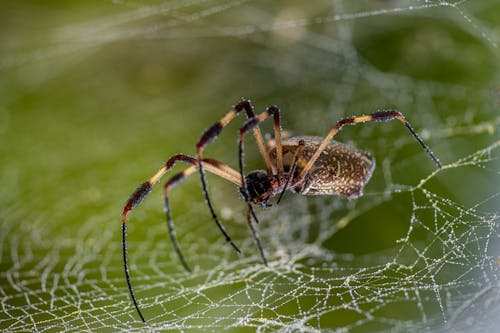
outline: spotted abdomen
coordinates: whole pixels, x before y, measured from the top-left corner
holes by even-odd
[[[375,166],[375,161],[373,157],[370,153],[360,150],[350,145],[340,143],[332,140],[326,147],[314,164],[303,182],[291,190],[304,195],[341,195],[353,199],[362,195],[363,188],[370,178]],[[295,150],[300,140],[304,140],[305,145],[303,155],[298,162],[296,173],[297,175],[312,156],[322,141],[322,137],[293,137],[282,141],[284,158],[285,170],[289,169],[292,162]],[[270,155],[274,165],[276,164],[276,152],[274,147],[270,150]]]

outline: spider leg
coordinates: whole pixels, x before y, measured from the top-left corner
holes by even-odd
[[[262,247],[259,236],[255,228],[252,223],[252,216],[257,221],[251,205],[250,203],[247,203],[248,207],[247,216],[247,222],[252,232],[255,241],[259,250],[260,254],[261,257],[266,267],[267,265],[268,267],[268,263],[264,253],[263,247]]]
[[[338,121],[334,128],[329,132],[315,152],[301,171],[298,178],[302,179],[305,177],[330,141],[342,128],[345,125],[353,125],[370,121],[383,122],[396,119],[403,123],[413,136],[423,148],[427,154],[440,169],[442,166],[439,160],[413,129],[409,123],[399,111],[393,110],[380,110],[368,115],[355,117],[345,118]]]
[[[158,171],[152,178],[140,185],[130,197],[125,206],[122,213],[122,224],[126,225],[126,219],[129,212],[140,204],[151,191],[154,184],[158,182],[162,176],[172,168],[178,160],[189,164],[198,165],[198,160],[184,154],[178,154],[173,156],[166,162],[165,166]],[[207,170],[233,182],[239,186],[241,184],[236,177],[237,172],[221,162],[209,159],[203,161],[207,164]],[[219,228],[225,237],[227,242],[229,242],[237,252],[241,252],[232,241],[221,224],[219,223]]]
[[[224,229],[214,209],[210,199],[204,174],[204,164],[202,156],[203,149],[214,140],[215,140],[225,126],[239,114],[244,109],[248,118],[254,118],[255,116],[251,102],[248,100],[242,99],[239,103],[234,106],[226,115],[207,129],[201,136],[196,146],[198,165],[203,194],[213,219],[221,231]],[[268,174],[272,174],[272,167],[260,128],[254,126],[253,131],[255,137],[261,154],[265,162]],[[223,232],[228,242],[230,242],[229,237]]]
[[[169,202],[168,198],[168,194],[169,190],[182,182],[186,178],[197,170],[197,166],[194,165],[189,167],[183,171],[177,174],[172,177],[165,183],[164,188],[164,197],[165,213],[169,235],[175,251],[185,270],[190,273],[191,271],[184,257],[181,252],[179,244],[177,240],[174,228],[173,220],[171,216],[171,211]]]
[[[267,261],[257,233],[251,222],[252,217],[258,225],[259,222],[251,204],[243,169],[243,140],[245,133],[253,129],[258,128],[258,124],[273,115],[274,119],[274,126],[276,142],[278,178],[281,179],[283,172],[283,161],[281,139],[280,116],[280,111],[278,107],[272,106],[258,116],[250,118],[244,123],[240,130],[238,141],[239,157],[239,169],[241,184],[241,191],[248,206],[247,219],[248,224],[252,231],[255,240],[260,252],[263,262],[267,267]],[[268,176],[272,176],[272,169],[270,173],[268,168]],[[266,149],[266,152],[263,156],[269,157]]]
[[[168,159],[164,166],[147,181],[141,184],[132,194],[129,198],[123,209],[122,214],[122,223],[125,224],[128,213],[142,202],[151,191],[154,185],[160,180],[162,176],[166,173],[175,165],[177,161],[181,161],[187,163],[196,164],[198,164],[196,159],[187,155],[183,154],[177,154]]]
[[[146,321],[138,305],[133,288],[131,282],[129,270],[127,251],[127,244],[126,239],[127,233],[126,224],[122,222],[122,251],[124,264],[124,268],[126,280],[129,291],[130,296],[133,302],[134,306],[137,311],[141,321],[145,323]]]
[[[185,179],[198,170],[197,164],[198,164],[196,159],[192,158],[188,163],[194,164],[181,172],[171,177],[164,185],[164,198],[166,219],[170,237],[175,250],[183,266],[187,272],[191,272],[182,254],[177,240],[175,234],[173,220],[170,211],[171,211],[169,203],[168,196],[170,190],[184,181]],[[205,163],[207,171],[211,172],[229,181],[238,186],[242,186],[241,185],[237,171],[222,163],[212,159],[204,159],[203,162]]]
[[[239,130],[238,146],[239,152],[239,169],[241,181],[243,185],[242,187],[243,191],[242,192],[247,202],[250,202],[249,194],[247,190],[243,167],[243,139],[245,134],[256,127],[261,122],[273,115],[274,121],[274,126],[276,145],[277,167],[278,180],[280,183],[284,172],[282,147],[281,140],[280,111],[275,105],[267,108],[264,112],[255,117],[248,119]]]
[[[173,227],[173,221],[170,215],[170,212],[167,193],[169,189],[181,183],[184,179],[197,170],[198,161],[194,158],[183,154],[179,154],[171,157],[166,163],[153,177],[146,182],[140,185],[129,198],[122,212],[122,250],[124,265],[124,270],[130,296],[137,311],[142,321],[146,321],[138,305],[131,282],[128,261],[126,236],[127,237],[126,219],[129,211],[138,206],[151,191],[154,184],[158,182],[162,176],[172,168],[178,160],[193,165],[182,172],[175,175],[165,184],[164,191],[166,210],[167,223],[169,230],[170,237],[173,243],[174,248],[180,259],[185,269],[189,272],[189,268],[180,250]],[[217,161],[212,159],[204,159],[203,161],[206,165],[207,170],[219,176],[232,182],[237,186],[241,186],[238,172],[223,163]],[[239,252],[239,250],[231,240],[223,228],[221,230],[234,248]]]
[[[299,140],[298,146],[295,152],[293,159],[292,166],[290,170],[285,184],[278,198],[277,203],[278,204],[279,204],[283,196],[283,195],[287,189],[290,181],[293,177],[296,169],[297,164],[299,160],[299,157],[302,153],[304,149],[305,144],[304,140]]]
[[[276,141],[274,137],[273,137],[269,134],[268,134],[265,136],[267,149],[270,150],[276,146]],[[290,138],[297,135],[295,135],[289,130],[285,130],[281,129],[281,139],[282,141]]]
[[[216,138],[227,124],[231,121],[244,109],[248,118],[255,118],[254,108],[250,101],[242,98],[226,115],[207,129],[201,136],[197,144],[197,156],[199,161],[201,160],[202,150]],[[257,142],[260,153],[265,163],[268,175],[272,175],[272,165],[263,136],[259,127],[253,127],[253,133]]]

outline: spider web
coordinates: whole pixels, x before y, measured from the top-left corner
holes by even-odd
[[[455,1],[324,1],[310,7],[241,0],[173,1],[150,4],[118,0],[108,3],[107,16],[88,11],[82,24],[64,22],[47,30],[51,43],[20,45],[5,37],[0,68],[5,74],[0,112],[2,143],[16,138],[17,147],[2,147],[0,250],[0,328],[9,331],[110,331],[157,330],[349,332],[378,331],[456,331],[471,332],[491,331],[499,325],[500,301],[500,218],[498,112],[497,66],[498,24],[487,15],[500,9],[491,2]],[[224,84],[212,77],[232,66],[213,60],[233,51],[217,49],[219,40],[251,45],[238,54],[254,71],[274,74],[252,90],[260,107],[267,101],[281,105],[286,126],[314,135],[324,133],[341,117],[372,108],[377,99],[364,100],[363,96],[379,95],[380,101],[389,100],[402,110],[445,166],[436,172],[417,143],[396,124],[343,129],[342,139],[375,152],[378,167],[362,198],[354,201],[333,197],[304,198],[287,194],[280,206],[257,212],[262,222],[257,227],[270,264],[265,268],[243,218],[236,192],[214,178],[209,178],[212,197],[231,235],[244,252],[240,257],[224,243],[208,216],[195,180],[176,190],[172,206],[181,246],[194,270],[190,275],[183,271],[168,242],[162,216],[155,201],[161,191],[154,191],[150,200],[132,213],[129,231],[130,266],[136,295],[148,322],[142,325],[130,301],[123,275],[118,213],[131,187],[128,179],[146,176],[150,166],[137,166],[132,177],[121,162],[108,166],[125,155],[142,160],[146,150],[153,162],[163,150],[150,151],[122,135],[123,129],[114,123],[117,115],[102,116],[103,130],[122,145],[86,136],[85,140],[69,136],[71,148],[87,142],[94,147],[82,156],[50,144],[38,144],[25,132],[14,131],[34,117],[51,133],[36,140],[60,141],[63,124],[85,124],[90,116],[61,116],[57,125],[34,114],[14,114],[16,108],[31,107],[25,96],[6,84],[9,79],[25,80],[30,94],[41,88],[73,67],[92,65],[93,56],[112,44],[131,41],[173,43],[214,40],[214,50],[187,50],[206,56],[204,82],[189,89],[202,88],[196,103],[208,98],[207,87],[219,97],[214,112],[234,100],[219,101],[234,84],[253,75],[241,70],[224,75]],[[429,74],[403,73],[404,55],[394,55],[403,65],[382,69],[355,36],[358,26],[393,19],[407,29],[410,20],[419,20],[419,33],[430,22],[453,27],[440,34],[460,34],[473,45],[470,49],[441,43],[446,39],[434,30],[420,35],[424,45],[464,66],[490,66],[494,73],[485,81],[474,75],[488,70],[457,70],[452,79],[430,79]],[[221,137],[210,151],[210,156],[233,156],[223,149],[235,142]],[[200,116],[199,132],[215,118],[212,111]],[[162,132],[162,127],[137,123],[137,131]],[[385,41],[365,31],[364,38],[380,44]],[[44,175],[27,183],[22,179],[33,173]],[[249,144],[247,171],[254,165]],[[424,51],[416,47],[410,51],[415,58]],[[198,134],[184,136],[193,143]],[[383,24],[380,29],[400,33]],[[148,143],[162,140],[158,135]],[[169,61],[180,55],[166,56]]]

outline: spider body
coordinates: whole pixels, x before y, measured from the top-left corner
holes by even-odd
[[[353,199],[357,198],[362,195],[363,188],[370,179],[375,167],[375,160],[369,152],[363,151],[349,145],[334,141],[330,141],[311,169],[302,180],[300,174],[304,167],[311,158],[324,139],[320,137],[310,136],[289,137],[281,141],[284,173],[281,181],[277,176],[277,153],[274,140],[269,147],[269,154],[272,165],[272,173],[269,177],[265,170],[253,171],[246,176],[247,190],[253,203],[265,207],[269,207],[268,200],[281,193],[285,189],[286,179],[290,179],[286,189],[292,192],[303,195],[338,195]],[[293,175],[290,174],[294,163],[295,154],[301,145],[303,145],[302,151],[295,162],[296,166]]]
[[[305,195],[340,195],[352,199],[359,197],[362,193],[363,188],[370,178],[375,166],[375,160],[371,154],[349,145],[334,141],[330,141],[306,175],[303,180],[295,180],[318,148],[323,140],[321,137],[306,137],[293,137],[282,141],[285,171],[293,165],[293,153],[297,148],[300,141],[304,141],[304,149],[302,155],[297,162],[296,175],[291,181],[295,186],[290,188],[293,192]],[[270,152],[272,161],[276,160],[276,148],[274,147]]]
[[[180,154],[172,156],[156,174],[137,188],[128,199],[122,212],[122,247],[125,276],[131,298],[141,320],[146,322],[139,308],[131,283],[127,256],[126,225],[128,213],[142,202],[162,176],[172,169],[176,162],[182,162],[189,165],[186,169],[172,176],[163,186],[166,219],[170,237],[175,251],[186,271],[190,270],[182,254],[175,235],[168,197],[172,188],[183,182],[187,177],[195,173],[199,174],[203,192],[208,207],[214,221],[228,243],[239,253],[239,248],[235,245],[221,223],[212,205],[207,189],[205,178],[205,170],[233,183],[239,188],[247,207],[247,222],[252,232],[263,262],[267,266],[267,260],[252,221],[259,223],[252,205],[270,207],[269,200],[276,196],[279,204],[284,192],[288,190],[303,195],[338,195],[353,199],[362,195],[362,190],[370,178],[375,166],[375,161],[371,154],[349,145],[331,140],[344,125],[353,125],[370,121],[381,122],[395,119],[401,121],[440,169],[441,165],[439,161],[424,143],[399,111],[391,110],[380,110],[365,116],[345,118],[338,121],[325,137],[302,136],[296,137],[282,137],[279,108],[275,106],[268,107],[263,113],[256,115],[250,101],[243,99],[218,121],[211,125],[200,137],[196,145],[196,157]],[[217,138],[226,125],[244,110],[248,119],[240,128],[238,139],[238,156],[239,168],[236,170],[219,161],[203,157],[203,149]],[[252,131],[265,165],[265,170],[253,171],[244,176],[243,150],[244,135]],[[274,120],[274,140],[266,146],[258,124],[270,117]]]

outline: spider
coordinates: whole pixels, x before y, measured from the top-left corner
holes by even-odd
[[[438,167],[442,167],[440,162],[418,135],[400,112],[395,110],[379,110],[369,115],[340,119],[324,138],[310,136],[288,137],[282,133],[280,122],[280,109],[274,105],[269,107],[262,113],[256,116],[250,100],[242,99],[230,111],[206,130],[201,136],[196,145],[196,157],[180,154],[172,156],[156,174],[138,187],[128,199],[122,213],[122,248],[125,274],[130,296],[141,320],[146,321],[138,305],[132,285],[129,271],[126,236],[126,222],[128,213],[142,202],[162,176],[170,170],[178,161],[190,164],[187,168],[171,177],[165,184],[163,188],[166,219],[170,238],[181,263],[186,271],[191,272],[181,251],[175,235],[168,197],[171,189],[182,182],[193,173],[199,173],[204,196],[212,217],[227,242],[240,254],[240,249],[236,246],[221,223],[212,205],[207,189],[205,178],[205,170],[232,182],[238,187],[247,207],[246,219],[260,253],[263,263],[267,266],[267,260],[257,233],[251,221],[259,222],[252,206],[270,207],[269,199],[278,196],[276,203],[279,203],[286,190],[305,195],[338,195],[353,199],[362,195],[363,188],[370,178],[375,166],[375,161],[371,154],[349,145],[331,140],[344,126],[373,121],[382,122],[397,119],[406,127]],[[203,157],[203,149],[216,139],[226,125],[244,110],[248,118],[239,129],[238,144],[238,155],[239,169],[236,170],[217,160]],[[245,176],[243,164],[243,141],[245,134],[252,131],[256,141],[266,169],[252,171]],[[271,117],[274,119],[274,140],[266,146],[258,124]]]

